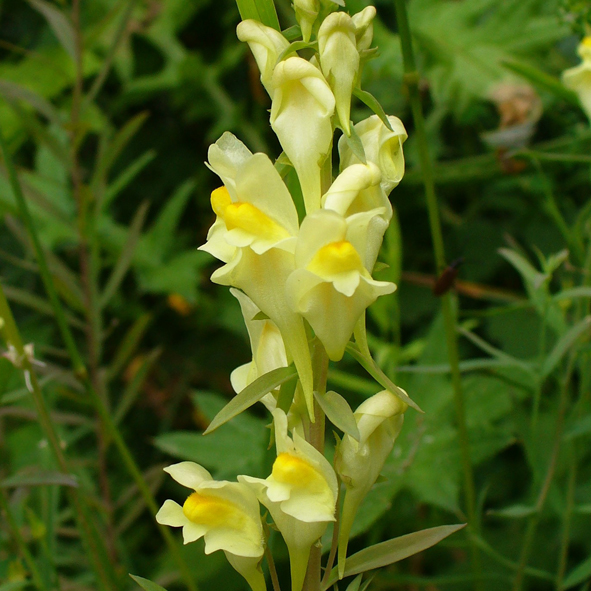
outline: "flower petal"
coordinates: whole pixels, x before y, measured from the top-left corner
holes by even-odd
[[[167,525],[173,527],[181,527],[187,524],[188,520],[183,511],[182,507],[177,503],[171,500],[166,500],[158,512],[155,517],[157,522],[162,525]]]
[[[203,467],[193,462],[185,461],[164,468],[164,471],[170,474],[175,481],[188,488],[195,490],[204,482],[212,480],[211,474]]]

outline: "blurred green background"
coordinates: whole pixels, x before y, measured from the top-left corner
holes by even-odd
[[[5,0],[0,3],[0,127],[14,162],[57,288],[94,384],[159,503],[186,493],[164,477],[161,467],[185,458],[204,464],[216,478],[234,478],[238,473],[265,476],[272,461],[264,413],[255,407],[205,439],[199,433],[232,395],[229,372],[249,360],[249,346],[239,307],[227,290],[208,281],[217,263],[199,250],[214,219],[208,197],[219,181],[204,165],[209,144],[229,129],[254,150],[276,158],[282,152],[268,125],[269,103],[248,48],[235,39],[238,9],[231,0],[99,0],[85,1]],[[589,175],[591,131],[575,96],[560,84],[560,72],[578,63],[576,49],[589,17],[587,3],[552,0],[409,0],[408,7],[421,78],[421,90],[449,261],[464,257],[457,283],[463,383],[480,522],[476,539],[457,534],[435,548],[380,572],[372,584],[375,589],[475,589],[468,547],[476,543],[482,557],[481,589],[513,589],[516,573],[525,572],[524,589],[588,589],[591,569],[590,357],[588,320],[591,274]],[[370,347],[382,369],[427,412],[422,416],[409,409],[405,426],[380,482],[363,505],[350,551],[416,529],[464,520],[461,465],[440,302],[431,292],[436,272],[393,4],[379,0],[373,38],[380,54],[364,68],[363,88],[407,125],[406,176],[390,196],[397,215],[387,234],[381,260],[390,266],[375,275],[399,283],[397,294],[379,301],[369,312]],[[0,279],[25,343],[34,343],[44,399],[112,569],[113,589],[133,588],[128,571],[174,589],[184,588],[178,569],[121,457],[71,368],[3,162],[0,168]],[[0,591],[33,587],[27,549],[48,589],[100,589],[65,490],[73,484],[60,476],[20,370],[4,358],[0,360],[0,490],[5,508],[0,516]],[[244,584],[219,553],[204,558],[201,541],[182,549],[201,589],[244,589]],[[349,357],[332,370],[328,382],[355,406],[380,389]],[[279,0],[276,6],[283,29],[292,25],[290,2]],[[351,113],[355,123],[371,112],[359,101]],[[287,571],[286,553],[273,537],[282,571]],[[361,0],[348,0],[346,9],[355,14],[367,4]]]

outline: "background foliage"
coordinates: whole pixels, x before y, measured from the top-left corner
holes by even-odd
[[[209,283],[213,259],[197,250],[213,220],[208,198],[217,181],[203,164],[208,145],[229,129],[253,149],[275,157],[281,152],[268,128],[269,103],[248,50],[234,38],[239,14],[232,0],[95,0],[81,3],[79,28],[68,1],[3,0],[0,11],[0,122],[57,288],[95,388],[158,500],[183,494],[163,477],[161,467],[179,459],[197,460],[221,479],[245,472],[263,477],[271,464],[263,414],[254,409],[205,438],[199,434],[232,394],[228,373],[248,360],[249,348],[237,302],[225,290]],[[589,216],[589,121],[556,76],[573,64],[586,7],[555,0],[410,0],[409,9],[449,261],[464,256],[457,286],[464,390],[480,523],[471,540],[459,533],[433,549],[377,574],[375,589],[474,589],[467,551],[470,542],[481,549],[483,589],[512,589],[522,574],[529,590],[588,588],[591,571],[590,371],[589,326],[591,251]],[[31,241],[10,188],[5,161],[0,170],[0,276],[24,341],[34,343],[43,395],[75,481],[60,474],[21,371],[5,358],[0,363],[0,591],[32,587],[30,556],[46,589],[132,588],[129,572],[181,589],[177,566],[110,434],[72,370],[39,275]],[[374,38],[381,53],[364,68],[364,88],[408,125],[407,175],[392,195],[398,218],[386,235],[379,278],[399,282],[399,291],[370,308],[371,347],[382,368],[426,410],[424,416],[411,411],[383,476],[363,506],[351,549],[433,525],[463,520],[462,472],[440,304],[429,288],[436,275],[392,3],[380,0]],[[497,83],[522,84],[528,81],[536,88],[542,109],[529,145],[519,147],[511,136],[493,149],[483,134],[499,129],[502,113],[490,95]],[[241,579],[215,554],[205,559],[197,542],[182,550],[201,588],[243,589]],[[86,500],[88,516],[108,558],[110,584],[96,580],[68,492],[75,485]],[[377,388],[350,358],[331,373],[329,386],[345,395],[354,407]],[[288,1],[276,4],[283,29],[290,26]],[[355,122],[369,114],[360,101],[352,113]],[[348,0],[350,13],[365,7],[363,0]]]

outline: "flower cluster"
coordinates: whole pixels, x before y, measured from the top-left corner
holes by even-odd
[[[289,409],[278,402],[279,391],[269,391],[260,399],[272,415],[277,454],[271,473],[265,480],[241,474],[236,482],[216,482],[204,468],[188,461],[166,468],[174,479],[193,491],[182,506],[168,499],[157,515],[158,523],[182,528],[185,543],[204,537],[206,554],[221,549],[255,591],[266,588],[260,565],[265,543],[258,504],[263,504],[285,541],[290,555],[292,591],[302,590],[311,548],[318,543],[329,523],[341,519],[339,570],[343,575],[348,538],[357,509],[377,478],[401,428],[405,404],[386,389],[364,402],[353,415],[359,434],[345,434],[336,451],[334,468],[307,437],[316,419],[314,397],[325,395],[312,368],[311,339],[318,343],[331,361],[340,361],[354,332],[364,334],[364,311],[377,297],[394,292],[395,284],[372,279],[372,272],[393,211],[388,195],[404,176],[403,142],[408,138],[399,118],[374,115],[355,124],[350,121],[351,100],[372,41],[375,10],[372,6],[352,16],[318,0],[295,0],[294,9],[303,37],[295,49],[281,32],[251,19],[238,24],[237,37],[248,44],[259,67],[261,80],[271,99],[270,124],[283,148],[282,162],[290,162],[299,183],[305,215],[298,216],[298,208],[281,174],[267,154],[251,152],[238,138],[227,132],[208,149],[208,166],[223,182],[211,195],[211,205],[216,217],[202,248],[224,264],[211,275],[212,282],[228,286],[239,302],[250,337],[252,361],[235,369],[230,380],[237,393],[268,372],[294,364],[299,381]],[[333,136],[337,127],[342,133],[338,143],[339,173],[332,179]],[[337,508],[339,482],[345,487],[343,511],[339,518]],[[309,60],[297,55],[302,46],[314,54]]]

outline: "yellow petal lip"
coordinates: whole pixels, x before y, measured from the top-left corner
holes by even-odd
[[[321,277],[328,277],[353,271],[363,272],[364,268],[359,254],[351,243],[345,240],[335,241],[320,248],[308,265],[307,269]]]
[[[232,202],[231,197],[228,190],[225,186],[221,186],[213,191],[211,194],[211,199],[210,199],[213,211],[215,212],[217,216],[223,218],[226,209]]]
[[[290,485],[297,488],[304,488],[310,493],[315,493],[324,492],[327,487],[326,479],[311,465],[303,459],[295,455],[284,452],[279,454],[273,465],[272,474],[273,478],[278,482]]]
[[[244,515],[234,504],[222,498],[202,494],[195,492],[188,497],[183,505],[183,514],[193,523],[210,527],[229,527],[233,529],[240,529],[244,524]]]

